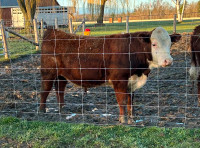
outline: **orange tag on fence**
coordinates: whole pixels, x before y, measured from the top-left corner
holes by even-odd
[[[85,28],[84,35],[89,36],[90,36],[90,29],[86,29]]]

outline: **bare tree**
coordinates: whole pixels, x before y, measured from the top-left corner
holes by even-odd
[[[129,13],[130,3],[130,1],[128,0],[120,0],[120,3],[119,4],[122,9],[122,14],[127,15],[129,15],[130,11]]]
[[[39,6],[54,6],[59,5],[57,1],[58,0],[17,0],[17,1],[22,12],[24,16],[25,20],[25,28],[27,29],[32,25],[36,10],[36,7]]]
[[[39,1],[37,0],[17,0],[17,1],[22,12],[24,16],[25,20],[25,27],[26,29],[30,27],[32,24],[36,9],[36,1]]]
[[[125,13],[125,4],[124,0],[120,0],[120,2],[122,9],[122,13],[126,14]]]
[[[117,8],[118,4],[117,6],[117,0],[109,0],[107,3],[107,8],[109,9],[109,13],[113,19],[115,17],[118,11],[118,6]]]
[[[94,15],[95,15],[97,8],[98,10],[98,5],[96,5],[94,1],[90,0],[87,0],[87,6],[91,15],[91,19],[93,20],[94,19]]]
[[[87,1],[87,3],[89,7],[90,11],[92,11],[93,14],[94,10],[94,9],[98,11],[96,12],[99,12],[98,19],[97,17],[97,22],[98,24],[102,24],[103,22],[104,12],[105,4],[107,0],[85,0],[83,1]]]
[[[100,0],[100,13],[98,18],[97,21],[98,24],[103,24],[104,11],[105,5],[105,4],[107,0]]]
[[[149,19],[149,16],[151,10],[151,19],[157,19],[168,18],[172,18],[173,15],[175,11],[175,7],[173,7],[167,2],[163,0],[151,0],[151,8],[150,10],[149,4],[148,2],[144,2],[142,3],[138,6],[137,6],[132,14],[135,16],[135,19]]]
[[[177,14],[178,18],[178,22],[182,22],[183,20],[183,16],[185,8],[186,0],[183,0],[182,9],[181,6],[181,0],[175,0],[177,1],[172,0],[172,1],[176,6]]]
[[[129,5],[129,0],[125,0],[127,11],[127,15],[129,15],[129,7],[130,3]]]

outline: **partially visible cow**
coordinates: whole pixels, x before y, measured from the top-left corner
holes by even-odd
[[[42,45],[41,65],[42,87],[41,94],[40,111],[45,111],[47,97],[52,88],[53,84],[55,84],[56,92],[60,110],[64,104],[64,92],[67,81],[70,81],[85,88],[98,86],[107,82],[113,86],[120,111],[119,116],[119,121],[124,124],[125,120],[125,110],[127,105],[128,123],[132,124],[132,102],[131,93],[145,85],[149,73],[152,68],[165,67],[171,65],[173,61],[173,59],[170,54],[171,42],[176,42],[182,37],[178,34],[170,35],[161,27],[159,27],[150,32],[140,32],[123,34],[119,34],[97,37],[92,37],[70,34],[57,30],[50,29],[45,32]]]
[[[198,26],[194,29],[192,36],[191,34],[191,38],[190,44],[191,48],[191,67],[189,71],[190,75],[190,77],[193,82],[197,80],[198,82],[197,81],[198,93],[198,106],[200,106],[200,76],[199,72],[200,62],[200,25]]]

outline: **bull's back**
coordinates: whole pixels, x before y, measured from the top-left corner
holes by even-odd
[[[115,57],[119,53],[126,53],[128,52],[128,47],[129,43],[125,41],[129,40],[127,39],[127,35],[114,35],[99,37],[94,37],[82,36],[71,34],[66,33],[62,31],[52,29],[48,29],[45,33],[43,38],[42,49],[42,55],[46,55],[41,58],[44,59],[51,57],[53,58],[58,57],[57,59],[58,65],[61,61],[65,66],[68,62],[70,67],[71,64],[72,66],[72,62],[79,60],[79,64],[81,62],[83,66],[83,67],[87,67],[90,65],[92,69],[92,67],[96,68],[96,63],[100,62],[104,62],[105,64],[105,59],[109,64],[109,58],[110,60],[114,54]],[[121,62],[119,58],[116,58],[115,61],[119,60],[119,62]],[[124,40],[119,40],[117,39],[121,39],[124,38]],[[127,50],[127,51],[124,51],[124,49]],[[53,61],[55,62],[55,58]],[[123,46],[126,45],[127,47]]]

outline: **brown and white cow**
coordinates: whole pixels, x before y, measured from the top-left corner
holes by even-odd
[[[120,111],[119,120],[121,123],[125,123],[125,109],[127,105],[128,123],[132,123],[132,108],[131,106],[132,102],[131,93],[145,85],[149,73],[151,68],[165,67],[171,65],[173,61],[170,52],[171,42],[175,42],[180,39],[180,35],[170,35],[161,27],[159,27],[150,32],[140,32],[123,34],[119,34],[97,37],[92,37],[70,34],[57,30],[50,29],[45,32],[42,45],[41,65],[42,87],[41,94],[40,111],[45,111],[47,97],[55,81],[55,87],[57,94],[57,99],[61,109],[64,104],[64,92],[67,81],[70,81],[85,88],[97,86],[108,82],[113,86]]]
[[[191,34],[191,39],[190,43],[191,41],[190,47],[191,45],[191,67],[189,71],[190,75],[190,77],[193,82],[197,80],[198,82],[197,81],[198,93],[198,106],[200,106],[200,76],[199,72],[200,62],[200,25],[198,26],[194,29],[192,36]]]

